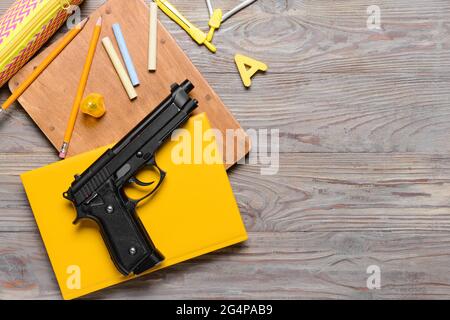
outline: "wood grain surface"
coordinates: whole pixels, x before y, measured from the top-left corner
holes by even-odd
[[[171,86],[175,82],[180,84],[187,78],[196,86],[191,96],[199,101],[199,106],[195,113],[207,112],[212,127],[218,129],[226,136],[226,130],[241,130],[240,125],[189,59],[179,47],[174,39],[160,23],[158,29],[158,69],[154,72],[148,72],[148,49],[149,11],[144,0],[110,0],[92,13],[88,22],[82,31],[35,81],[18,100],[23,107],[59,152],[61,147],[82,71],[94,28],[99,16],[103,17],[103,24],[100,39],[109,37],[113,43],[113,47],[119,52],[112,27],[116,22],[120,25],[140,79],[140,84],[136,89],[138,97],[131,102],[105,49],[99,41],[84,95],[84,98],[91,93],[99,93],[104,96],[107,112],[100,120],[81,114],[76,123],[68,154],[69,157],[109,144],[117,142],[133,128],[169,95]],[[10,89],[15,90],[55,47],[51,46],[22,68],[9,82]],[[234,156],[235,147],[225,146],[224,159],[229,159],[228,168],[248,153],[250,145],[244,132],[240,142],[247,147],[240,155]],[[205,49],[204,55],[209,54]]]
[[[260,0],[225,23],[214,38],[219,52],[213,56],[194,44],[177,25],[161,14],[161,21],[245,128],[280,130],[280,172],[274,176],[261,176],[261,165],[240,165],[231,169],[230,177],[250,238],[247,243],[204,256],[143,278],[88,296],[95,299],[124,298],[152,299],[193,298],[245,298],[317,299],[322,298],[389,299],[450,298],[450,58],[450,3],[446,0],[388,0],[366,1]],[[28,299],[33,298],[52,299],[61,297],[19,178],[20,173],[56,161],[53,148],[17,103],[0,121],[0,298]],[[250,90],[243,89],[232,56],[238,52],[263,60],[270,66],[265,75],[257,75]],[[208,15],[204,1],[171,0],[180,10],[198,26],[207,26]],[[382,29],[377,31],[367,30],[367,7],[374,4],[380,6]],[[381,290],[368,290],[366,268],[377,264],[381,269]],[[96,0],[86,0],[81,11],[85,17],[103,2]],[[214,0],[215,5],[228,11],[237,1]],[[0,2],[0,12],[4,12],[13,0]],[[0,91],[0,101],[4,101],[10,92],[5,88]]]

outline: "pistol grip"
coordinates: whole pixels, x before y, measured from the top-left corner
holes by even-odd
[[[95,220],[99,225],[103,239],[107,246],[112,259],[122,274],[127,275],[132,273],[137,274],[141,273],[160,263],[164,258],[157,250],[151,241],[138,217],[136,216],[134,205],[127,206],[120,193],[110,180],[104,186],[98,193],[100,198],[92,204],[88,206],[86,217]]]

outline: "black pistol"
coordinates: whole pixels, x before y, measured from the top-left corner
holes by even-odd
[[[156,151],[173,132],[187,121],[191,113],[198,107],[198,102],[188,96],[194,87],[190,81],[186,80],[181,85],[173,84],[171,88],[171,94],[152,112],[136,126],[133,130],[111,149],[109,149],[82,174],[76,177],[68,191],[63,194],[64,198],[73,202],[77,212],[76,224],[80,219],[92,219],[99,225],[103,239],[106,244],[112,259],[118,270],[124,275],[139,274],[153,267],[163,261],[164,257],[155,247],[136,214],[136,208],[139,203],[154,194],[163,182],[166,174],[157,164],[155,160]],[[124,187],[129,184],[135,184],[142,187],[153,187],[145,196],[139,199],[130,199],[125,195]],[[142,181],[137,178],[138,172],[148,169],[156,171],[159,176],[159,181],[147,182]]]

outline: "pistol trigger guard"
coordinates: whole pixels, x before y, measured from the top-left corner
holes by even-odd
[[[131,200],[129,201],[136,207],[141,202],[146,199],[152,196],[160,187],[165,178],[167,173],[160,168],[157,164],[154,158],[152,158],[147,164],[147,166],[154,168],[158,171],[159,176],[159,180],[157,184],[154,188],[153,190],[143,197],[139,199]],[[148,184],[146,184],[136,178],[131,178],[138,181],[133,181],[137,184],[142,186],[146,186],[153,185],[154,181]],[[144,185],[139,184],[139,182],[143,183]]]
[[[81,220],[86,219],[88,216],[86,212],[85,213],[84,208],[81,207],[76,209],[76,216],[73,222],[74,225],[78,224]]]

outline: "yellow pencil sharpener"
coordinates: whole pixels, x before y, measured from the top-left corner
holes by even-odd
[[[101,118],[106,112],[105,102],[104,98],[101,94],[95,93],[91,93],[93,94],[90,94],[82,101],[81,106],[81,111],[85,114],[89,115],[96,118]]]

